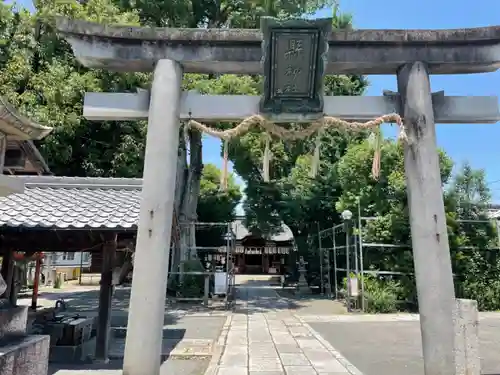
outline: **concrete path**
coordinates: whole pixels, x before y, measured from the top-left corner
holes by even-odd
[[[88,365],[83,368],[80,366],[65,366],[50,365],[48,375],[122,375],[122,361],[111,361],[109,364],[103,365],[98,364]],[[162,364],[159,375],[199,375],[204,373],[208,365],[208,360],[168,360]]]
[[[366,375],[424,375],[424,371],[419,320],[419,316],[414,314],[383,314],[377,315],[313,316],[301,317],[306,321],[326,340],[337,349]],[[481,359],[481,373],[487,375],[500,374],[500,360],[498,353],[500,346],[500,314],[488,312],[479,314],[479,335],[480,345],[479,352]]]
[[[228,318],[219,343],[224,346],[216,363],[206,374],[227,375],[282,375],[286,374],[295,375],[327,375],[358,374],[356,369],[351,365],[335,350],[303,321],[289,309],[289,300],[280,297],[272,287],[260,281],[254,281],[239,287],[237,293],[237,306],[232,316]]]
[[[208,309],[200,304],[195,305],[167,303],[165,309],[163,333],[162,358],[166,359],[162,366],[161,374],[199,375],[203,374],[212,356],[214,348],[229,311],[222,309],[223,305],[220,306],[213,304]],[[120,374],[121,362],[123,358],[130,294],[130,288],[120,287],[115,290],[112,303],[111,332],[109,354],[111,361],[109,365],[95,364],[77,364],[73,365],[51,364],[49,374]],[[46,291],[42,294],[40,300],[41,304],[53,307],[57,299],[63,297],[68,304],[68,309],[63,313],[72,316],[77,314],[89,317],[97,316],[99,297],[99,292],[97,288],[79,287],[69,289]],[[22,303],[30,304],[32,299],[22,299]]]

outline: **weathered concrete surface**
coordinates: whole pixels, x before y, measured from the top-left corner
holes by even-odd
[[[239,121],[259,113],[259,96],[233,95],[206,95],[190,92],[184,92],[181,98],[180,119],[185,120],[193,119],[199,121]],[[137,93],[85,93],[83,116],[92,121],[117,121],[143,119],[148,119],[150,93],[144,89]],[[436,123],[448,123],[452,124],[467,123],[495,123],[500,120],[498,98],[494,96],[481,96],[467,97],[434,95],[433,101]],[[326,96],[324,100],[324,114],[346,120],[363,122],[390,113],[398,112],[398,102],[395,96]],[[297,118],[289,118],[287,114],[272,118],[274,122],[294,122]]]
[[[26,334],[27,321],[28,315],[28,308],[24,306],[16,306],[18,307],[0,308],[0,340],[6,336],[13,335],[17,335],[21,336]]]
[[[315,331],[320,332],[323,337],[365,375],[424,375],[421,341],[421,337],[418,316],[412,315],[383,315],[381,316],[366,316],[358,317],[354,316],[328,317],[303,317]],[[497,351],[500,346],[500,314],[480,314],[479,332],[480,340],[481,374],[500,374],[500,358]]]
[[[397,84],[401,99],[401,108],[399,113],[402,117],[408,139],[404,144],[404,162],[411,234],[414,269],[419,308],[425,370],[426,375],[455,375],[453,311],[455,300],[455,295],[445,210],[436,137],[436,132],[428,66],[423,62],[416,62],[403,65],[397,74]]]
[[[232,29],[176,29],[102,25],[79,20],[57,18],[57,29],[69,41],[78,60],[87,67],[121,71],[152,71],[157,60],[169,59],[181,62],[185,72],[262,74],[261,62],[262,54],[261,46],[262,36],[260,30]],[[500,68],[500,27],[447,30],[360,30],[332,32],[329,39],[327,74],[394,74],[404,62],[424,61],[428,63],[431,74],[452,74],[490,72]]]
[[[5,345],[1,345],[0,350],[0,375],[46,375],[48,367],[50,337],[46,335],[34,336],[28,336],[10,339]]]
[[[140,211],[134,257],[134,265],[124,363],[124,369],[128,375],[139,375],[143,373],[157,374],[161,364],[158,359],[158,351],[161,345],[161,336],[166,296],[170,247],[165,248],[165,244],[170,242],[174,207],[180,122],[179,118],[182,72],[180,65],[173,60],[160,60],[155,68],[152,84],[144,161],[143,184],[141,195]]]
[[[186,316],[180,318],[169,324],[163,326],[162,357],[171,356],[176,357],[209,357],[213,354],[214,344],[217,340],[227,317],[221,316]],[[121,332],[121,335],[116,335],[112,338],[110,350],[110,358],[119,359],[123,358],[125,346],[125,336],[126,332]]]
[[[480,375],[479,331],[478,330],[479,321],[477,300],[457,299],[455,305],[453,318],[455,333],[455,375]]]
[[[105,365],[101,364],[92,364],[73,366],[61,366],[51,365],[49,368],[49,375],[122,375],[122,361],[111,361],[110,363]],[[159,375],[198,375],[203,374],[208,365],[209,360],[182,360],[168,359],[161,366]]]

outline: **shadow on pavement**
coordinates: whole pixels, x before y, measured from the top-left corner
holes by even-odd
[[[185,375],[198,375],[203,374],[208,366],[208,360],[181,360],[169,358],[169,359],[163,362],[160,371],[160,375],[170,375],[174,374]],[[123,368],[123,361],[119,360],[114,360],[106,364],[98,364],[96,363],[83,365],[59,367],[49,366],[49,370],[48,375],[77,375],[81,372],[83,374],[89,374],[90,371],[110,371],[104,373],[108,374],[116,372],[117,374],[121,374],[120,370]]]
[[[279,283],[272,280],[252,279],[248,276],[249,279],[240,280],[236,285],[236,307],[232,310],[236,313],[244,313],[251,314],[255,313],[287,311],[298,314],[310,315],[331,314],[342,314],[346,313],[346,308],[341,302],[330,299],[320,295],[296,295],[293,290],[282,288]]]

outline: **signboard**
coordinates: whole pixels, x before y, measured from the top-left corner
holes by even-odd
[[[260,103],[260,109],[261,113],[270,117],[284,113],[300,115],[309,120],[320,117],[323,112],[323,77],[327,59],[328,45],[328,35],[331,30],[331,19],[308,20],[281,20],[264,16],[261,20],[261,28],[263,35],[264,93]]]
[[[350,277],[350,293],[351,297],[358,297],[359,295],[358,278],[356,277]]]
[[[287,247],[266,246],[264,247],[252,247],[236,246],[235,251],[235,253],[246,254],[250,255],[273,254],[289,254],[293,248]]]

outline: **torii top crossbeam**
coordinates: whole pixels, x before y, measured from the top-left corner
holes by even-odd
[[[57,29],[71,44],[78,60],[87,67],[121,71],[152,71],[157,61],[161,59],[171,59],[181,63],[185,72],[212,73],[262,74],[262,33],[255,29],[183,29],[112,26],[58,17]],[[328,37],[329,49],[325,74],[394,74],[402,64],[414,61],[426,61],[430,74],[460,74],[490,72],[500,69],[500,26],[476,28],[440,30],[352,30],[331,32]]]

